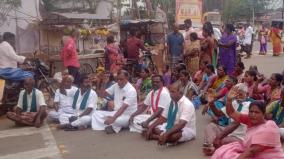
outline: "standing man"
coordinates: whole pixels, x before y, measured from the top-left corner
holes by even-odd
[[[193,32],[195,32],[192,26],[192,22],[191,19],[186,19],[185,21],[184,19],[185,33],[183,35],[185,40],[190,42],[190,34]]]
[[[72,103],[72,107],[74,111],[73,115],[69,112],[63,113],[59,116],[60,125],[57,127],[60,129],[64,129],[68,131],[71,130],[80,130],[85,129],[91,125],[91,117],[92,113],[97,107],[97,96],[96,92],[92,90],[91,83],[91,79],[86,75],[82,75],[80,79],[80,88],[75,91],[70,92],[68,92],[72,94],[70,95],[67,94],[67,96],[72,96],[73,93],[74,97]]]
[[[64,36],[62,39],[63,43],[63,47],[60,55],[63,62],[64,67],[68,69],[68,73],[74,77],[74,83],[79,86],[80,74],[79,72],[80,64],[78,60],[78,54],[77,52],[75,40],[72,37],[68,36]]]
[[[142,133],[143,130],[148,128],[148,125],[153,121],[160,116],[165,109],[167,109],[170,104],[171,99],[170,96],[168,89],[163,85],[163,81],[162,76],[158,75],[153,75],[152,78],[152,91],[149,92],[146,97],[143,104],[139,105],[138,110],[134,113],[131,116],[129,121],[130,125],[130,130],[131,132],[135,132]],[[147,110],[147,109],[151,112],[147,114],[141,114]]]
[[[92,129],[95,130],[105,130],[107,134],[109,134],[118,133],[122,128],[130,126],[129,125],[129,119],[132,113],[133,114],[137,109],[137,94],[136,90],[128,81],[129,77],[129,73],[124,70],[122,70],[118,72],[117,81],[117,83],[108,88],[105,92],[105,96],[109,95],[114,97],[114,106],[113,111],[100,111],[98,110],[93,113],[92,120]]]
[[[245,58],[247,59],[251,57],[252,50],[253,34],[253,29],[248,22],[246,25],[246,27],[244,41],[243,40],[244,48],[244,52],[246,52],[247,56]]]
[[[47,115],[46,110],[46,105],[43,94],[39,89],[34,88],[35,82],[32,78],[26,78],[24,82],[24,87],[25,89],[20,92],[18,103],[15,109],[15,112],[7,112],[7,118],[15,122],[16,125],[34,126],[38,128],[42,125],[43,122]]]
[[[130,29],[130,36],[127,40],[127,45],[126,43],[127,51],[127,59],[134,60],[132,61],[137,61],[138,63],[139,57],[139,51],[140,49],[144,51],[148,51],[147,50],[144,46],[143,41],[138,38],[137,37],[136,31],[132,29],[131,31]]]
[[[171,65],[172,68],[182,60],[182,57],[184,49],[184,39],[183,35],[179,32],[178,24],[175,24],[173,29],[175,30],[167,36],[167,42],[169,57]]]
[[[158,144],[161,145],[170,144],[174,144],[174,145],[180,142],[185,142],[193,139],[196,135],[196,121],[195,110],[194,106],[190,100],[186,97],[184,96],[182,91],[180,91],[179,86],[180,85],[174,84],[170,86],[170,95],[172,99],[168,110],[163,112],[161,117],[148,127],[153,130],[149,138],[158,140]]]

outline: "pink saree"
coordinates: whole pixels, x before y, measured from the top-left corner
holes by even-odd
[[[243,143],[235,142],[225,145],[216,150],[211,159],[236,159],[248,148],[252,145],[260,145],[266,147],[272,147],[274,148],[264,150],[264,151],[259,153],[251,159],[283,159],[284,155],[280,140],[280,134],[278,126],[273,122],[275,121],[266,121],[266,123],[262,124],[261,125],[248,128],[245,139],[244,139]]]

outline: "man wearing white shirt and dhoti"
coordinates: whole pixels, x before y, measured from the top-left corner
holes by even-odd
[[[69,75],[65,75],[62,80],[60,87],[60,89],[57,89],[55,93],[54,102],[54,111],[50,111],[48,114],[48,120],[51,121],[55,122],[59,122],[59,116],[62,114],[74,114],[74,110],[72,107],[74,96],[78,88],[74,86],[72,86],[72,84],[74,80],[73,76]]]
[[[72,109],[73,107],[74,113],[72,114],[68,113],[64,113],[59,116],[60,125],[57,127],[60,129],[65,129],[66,131],[79,130],[85,129],[91,125],[91,117],[93,110],[95,110],[97,106],[97,96],[96,92],[91,89],[91,79],[86,75],[82,75],[80,79],[80,89],[79,89],[75,92],[74,97],[72,104]]]
[[[168,109],[162,113],[162,116],[152,124],[149,127],[149,129],[153,129],[152,133],[149,138],[151,139],[158,140],[158,144],[161,145],[170,144],[174,144],[174,145],[180,142],[185,142],[194,139],[196,135],[196,118],[194,105],[192,103],[188,98],[184,96],[182,91],[178,88],[181,86],[174,84],[170,86],[170,95],[172,99],[172,100]]]
[[[152,78],[152,91],[149,92],[145,99],[143,104],[139,105],[137,111],[131,115],[131,117],[129,121],[130,125],[129,127],[131,132],[135,132],[142,133],[145,128],[147,129],[149,124],[161,115],[163,111],[169,107],[171,99],[169,92],[167,88],[163,86],[163,80],[162,76],[158,75],[153,75]],[[150,109],[147,111],[151,113],[143,113],[148,109],[146,108]]]
[[[14,112],[7,112],[7,118],[15,122],[16,125],[33,126],[37,127],[37,128],[41,126],[43,122],[47,115],[46,110],[46,105],[43,94],[39,89],[34,88],[35,82],[32,78],[29,78],[25,79],[24,84],[25,89],[20,92],[18,103],[16,107]]]
[[[132,113],[133,114],[137,109],[137,93],[135,88],[128,82],[129,74],[126,70],[122,70],[118,72],[117,81],[117,83],[112,85],[110,88],[106,89],[105,95],[113,95],[114,97],[114,107],[113,111],[95,111],[92,116],[92,129],[95,130],[105,130],[107,134],[117,133],[123,128],[127,128],[129,125],[129,119]]]

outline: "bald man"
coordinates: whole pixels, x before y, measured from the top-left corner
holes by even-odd
[[[117,83],[112,85],[112,86],[105,90],[105,96],[110,96],[108,95],[114,96],[114,106],[113,111],[102,111],[98,110],[94,111],[93,115],[92,116],[92,129],[95,130],[104,130],[108,134],[118,133],[122,128],[126,128],[129,126],[129,122],[130,117],[137,109],[137,93],[135,88],[130,84],[128,80],[129,78],[129,74],[126,70],[122,70],[118,72],[117,81]]]
[[[62,114],[74,114],[74,110],[72,107],[74,96],[78,88],[74,86],[72,86],[72,84],[74,81],[74,80],[73,76],[69,75],[64,75],[59,89],[56,90],[54,100],[54,111],[50,111],[48,114],[48,120],[54,122],[59,122],[59,116]]]
[[[20,92],[18,103],[16,107],[14,112],[8,112],[7,114],[7,118],[15,122],[16,125],[30,126],[34,126],[38,128],[42,125],[43,122],[47,115],[46,110],[46,105],[43,93],[39,90],[35,88],[34,89],[35,81],[31,78],[27,78],[24,82],[24,87],[25,89]]]
[[[180,86],[176,84],[172,84],[169,89],[172,101],[168,109],[162,113],[161,117],[149,126],[150,133],[149,139],[153,139],[158,140],[158,145],[172,144],[176,144],[180,142],[185,142],[194,139],[196,135],[196,122],[195,109],[193,104],[188,98],[183,95],[183,91],[180,90]]]

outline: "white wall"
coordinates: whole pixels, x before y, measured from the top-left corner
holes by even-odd
[[[32,28],[30,24],[35,23],[41,19],[41,18],[38,7],[39,5],[39,0],[22,0],[22,6],[19,8],[15,10],[11,10],[4,25],[0,26],[0,34],[4,33],[5,32],[10,32],[15,34],[16,36],[16,44],[17,52],[19,53],[32,52],[36,49],[38,48],[38,31],[34,28]]]

